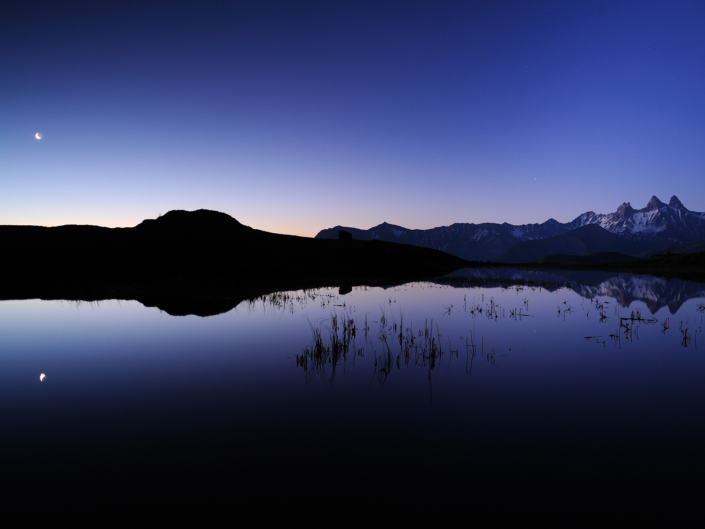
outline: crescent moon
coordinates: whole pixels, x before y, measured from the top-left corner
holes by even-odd
[[[43,381],[45,378],[46,376],[43,372],[39,377],[40,381]]]
[[[43,136],[42,133],[37,132],[35,135],[35,137],[37,140],[41,140]]]

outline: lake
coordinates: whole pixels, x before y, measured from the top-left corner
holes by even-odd
[[[438,282],[273,293],[211,317],[175,316],[134,301],[87,302],[26,300],[0,302],[0,435],[5,473],[13,478],[17,495],[26,498],[86,497],[97,500],[168,502],[180,497],[259,502],[309,501],[320,493],[359,504],[383,501],[409,509],[422,508],[413,498],[435,498],[514,509],[568,502],[619,501],[669,508],[702,492],[704,463],[701,449],[705,436],[704,285],[652,277],[612,274],[466,269]]]

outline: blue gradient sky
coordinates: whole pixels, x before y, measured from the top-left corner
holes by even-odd
[[[584,211],[611,212],[624,200],[642,208],[654,193],[666,202],[675,193],[690,210],[705,211],[705,2],[410,2],[84,2],[33,2],[24,0],[0,5],[0,224],[92,224],[129,227],[172,209],[213,209],[226,212],[248,225],[270,231],[312,236],[321,229],[339,224],[367,228],[384,221],[412,228],[427,228],[459,222],[542,222],[552,217],[565,223]]]

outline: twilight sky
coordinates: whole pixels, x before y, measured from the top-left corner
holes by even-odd
[[[93,1],[36,2],[20,0],[0,4],[0,224],[131,226],[172,209],[212,209],[225,212],[253,228],[309,236],[336,224],[367,228],[385,221],[411,228],[428,228],[460,222],[542,222],[552,217],[565,223],[585,211],[613,212],[623,200],[640,209],[654,194],[666,202],[675,193],[690,210],[705,211],[705,1],[603,1],[363,2]]]

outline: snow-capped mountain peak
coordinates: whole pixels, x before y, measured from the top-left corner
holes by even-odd
[[[623,202],[617,209],[616,213],[619,218],[623,219],[628,217],[632,215],[635,210],[634,210],[629,202]]]
[[[679,208],[684,208],[683,204],[681,202],[678,198],[677,196],[673,195],[670,200],[668,206],[674,208],[678,209]]]
[[[666,206],[666,204],[661,201],[654,195],[647,204],[646,209],[652,209],[656,208],[657,209]]]

